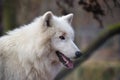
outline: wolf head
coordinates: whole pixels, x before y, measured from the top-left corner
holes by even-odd
[[[54,16],[52,12],[49,11],[45,13],[42,17],[43,25],[45,26],[43,26],[45,30],[49,30],[49,31],[51,30],[52,32],[53,33],[51,37],[50,36],[51,44],[51,45],[54,49],[57,57],[59,58],[60,62],[68,68],[72,68],[73,66],[73,64],[71,60],[69,59],[76,58],[77,58],[81,56],[82,54],[76,45],[75,46],[74,39],[74,32],[71,26],[71,22],[72,22],[73,15],[72,13],[65,16],[59,17]],[[51,32],[49,33],[48,34],[52,33]]]

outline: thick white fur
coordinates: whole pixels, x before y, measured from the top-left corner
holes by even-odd
[[[75,45],[73,42],[74,34],[72,27],[70,26],[70,22],[71,24],[73,14],[70,14],[66,16],[61,17],[57,17],[55,16],[49,11],[50,12],[46,12],[44,15],[37,18],[31,23],[27,25],[22,26],[19,28],[9,32],[4,36],[0,38],[0,80],[52,80],[60,70],[62,66],[62,65],[55,53],[56,49],[61,50],[61,52],[66,53],[65,55],[69,57],[71,57],[75,56],[74,52],[78,50],[79,50]],[[60,34],[61,36],[64,31],[67,35],[67,41],[64,43],[63,41],[62,43],[58,40],[56,39]],[[50,22],[50,25],[53,27],[48,27],[46,23],[47,18]],[[56,46],[59,45],[61,46]]]

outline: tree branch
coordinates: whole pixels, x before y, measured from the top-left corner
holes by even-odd
[[[120,34],[120,24],[116,24],[118,25],[114,25],[106,28],[106,29],[102,31],[100,35],[95,39],[97,40],[95,40],[83,51],[84,55],[80,58],[75,61],[74,64],[74,69],[69,69],[71,70],[65,69],[64,69],[56,76],[54,80],[61,80],[62,79],[69,74],[79,66],[80,66],[80,64],[87,60],[93,53],[95,50],[96,50],[102,45],[109,39],[115,35],[118,34]]]

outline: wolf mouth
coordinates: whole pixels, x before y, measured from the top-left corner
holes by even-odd
[[[73,67],[73,62],[67,57],[59,51],[56,51],[56,53],[61,63],[69,69],[72,69]]]

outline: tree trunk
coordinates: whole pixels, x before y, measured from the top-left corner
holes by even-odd
[[[17,0],[4,0],[3,3],[4,4],[3,7],[3,22],[4,30],[3,31],[5,32],[14,28],[15,28],[16,24],[16,8],[17,2],[16,4]]]
[[[0,36],[1,36],[3,32],[1,31],[3,31],[2,20],[2,13],[3,9],[2,11],[3,2],[4,1],[0,0]]]

